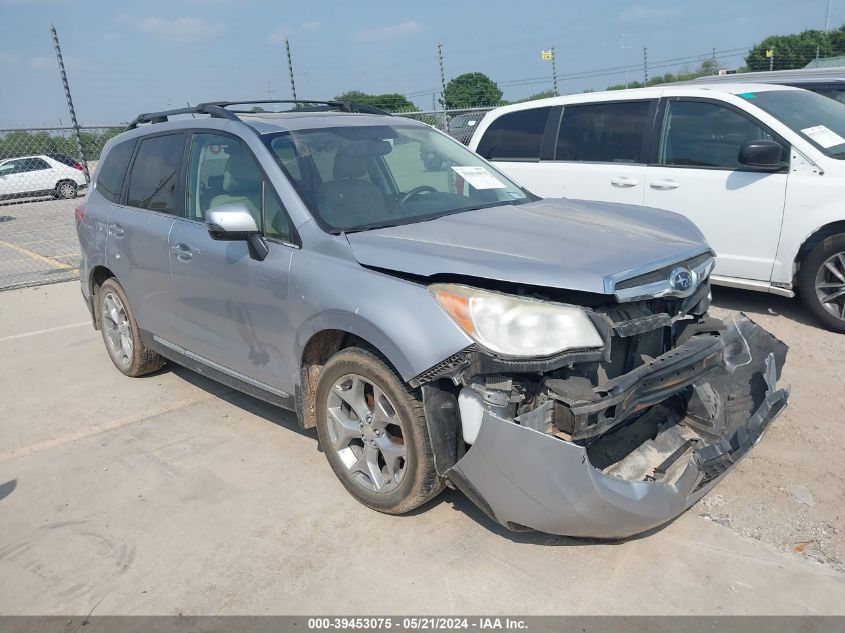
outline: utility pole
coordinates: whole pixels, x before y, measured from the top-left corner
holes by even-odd
[[[713,69],[713,74],[716,75],[718,74],[718,68],[716,60],[716,46],[712,47],[712,55],[711,57]]]
[[[270,80],[268,80],[267,84],[267,88],[268,100],[271,101],[273,100],[273,93],[272,84]]]
[[[619,47],[625,50],[625,86],[627,90],[629,83],[629,67],[628,50],[630,49],[630,45],[628,43],[628,39],[631,35],[627,33],[622,33],[621,35],[624,43]]]
[[[87,161],[82,147],[80,129],[76,115],[72,99],[56,29],[52,24],[50,28],[62,82],[65,93],[72,125],[76,133],[77,150],[80,157],[83,168],[83,172],[87,182],[91,182]]]
[[[556,60],[555,49],[554,45],[551,49],[551,53],[552,57],[551,60],[552,64],[553,84],[553,92],[554,96],[558,96],[558,89],[556,69]]]
[[[831,0],[828,0],[827,7],[825,26],[825,32],[829,32],[830,28],[831,8]]]
[[[442,50],[442,42],[438,41],[437,46],[439,69],[441,85],[441,96],[443,104],[443,108],[446,109],[445,96],[445,91],[446,87],[444,66]]]
[[[289,42],[288,38],[285,38],[285,45],[288,65],[291,87],[292,97],[293,101],[297,99],[295,82],[290,49]]]
[[[644,81],[644,85],[647,86],[649,78],[648,77],[648,64],[647,51],[647,47],[643,47],[643,63]]]

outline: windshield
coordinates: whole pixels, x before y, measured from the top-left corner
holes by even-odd
[[[738,95],[778,119],[829,156],[839,159],[845,159],[845,104],[815,93],[803,90],[778,90],[746,93]]]
[[[464,211],[493,206],[526,202],[535,198],[459,143],[428,127],[396,124],[392,125],[364,126],[356,125],[295,131],[266,135],[264,139],[277,161],[323,228],[332,232],[350,231],[412,223]]]

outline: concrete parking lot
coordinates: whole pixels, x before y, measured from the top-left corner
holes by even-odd
[[[510,533],[490,521],[457,492],[449,491],[411,516],[390,517],[367,510],[347,495],[316,448],[315,433],[299,431],[293,416],[173,366],[141,379],[126,379],[111,366],[98,333],[91,329],[76,282],[0,292],[0,614],[283,614],[340,613],[361,614],[452,613],[613,614],[845,614],[845,527],[841,516],[845,507],[843,380],[845,337],[822,331],[805,318],[797,302],[717,288],[718,311],[743,310],[792,346],[783,379],[793,385],[792,404],[751,455],[696,507],[667,526],[623,543],[599,543],[533,533]]]

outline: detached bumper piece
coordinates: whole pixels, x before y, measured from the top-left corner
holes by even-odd
[[[758,442],[773,420],[787,405],[789,389],[776,387],[788,347],[742,315],[727,322],[720,333],[695,335],[672,351],[592,390],[565,380],[546,380],[551,421],[544,432],[485,411],[475,442],[445,475],[485,512],[509,529],[534,529],[553,534],[602,538],[623,538],[654,528],[675,518],[703,496]]]

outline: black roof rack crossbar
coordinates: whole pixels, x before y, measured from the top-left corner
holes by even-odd
[[[305,108],[297,108],[296,110],[308,112],[312,111],[335,110],[344,112],[386,115],[391,116],[388,112],[374,106],[349,102],[335,101],[295,100],[247,100],[245,101],[222,101],[202,103],[195,106],[141,114],[128,125],[127,130],[135,129],[139,125],[143,123],[162,123],[168,121],[171,116],[187,114],[207,114],[214,118],[221,118],[231,120],[240,120],[239,114],[260,114],[263,112],[242,111],[228,109],[234,105],[283,104],[305,105]],[[266,113],[274,113],[270,111]]]

